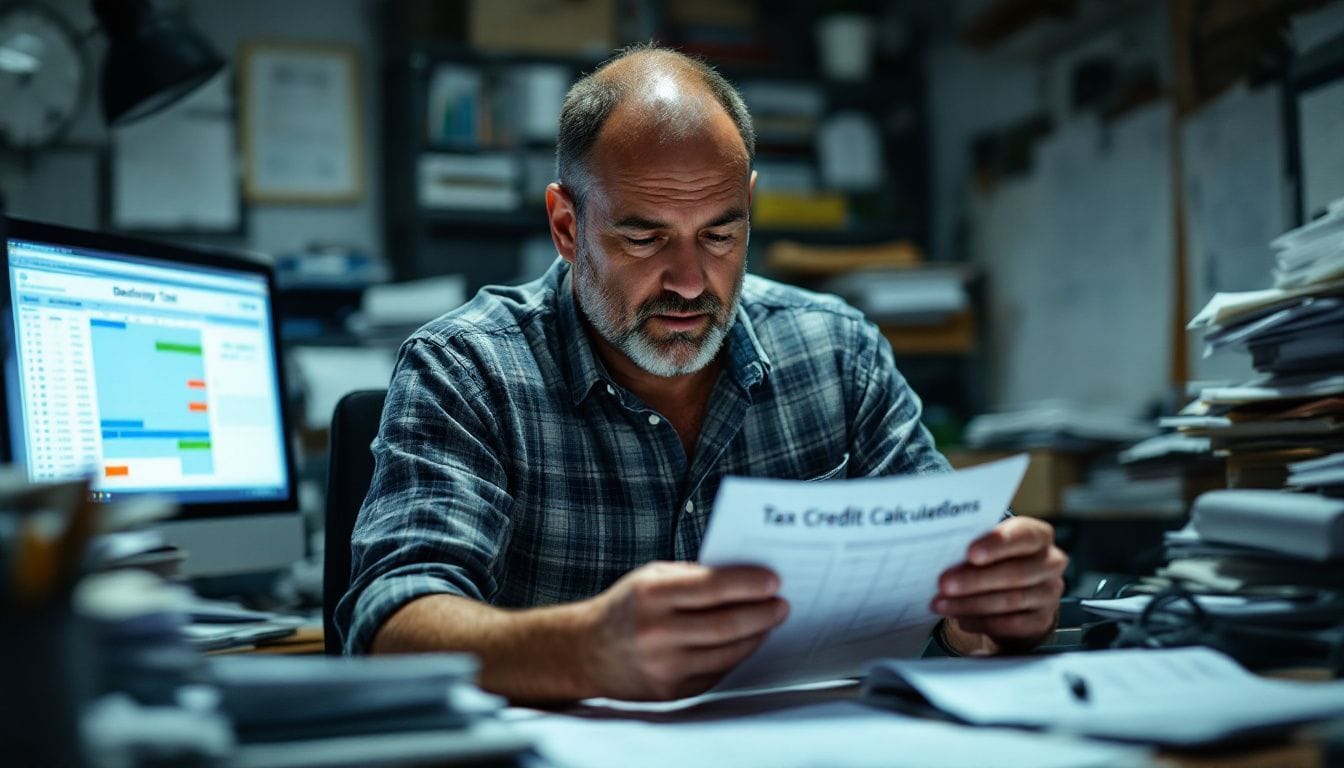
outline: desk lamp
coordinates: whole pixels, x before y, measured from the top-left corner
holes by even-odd
[[[109,40],[101,75],[101,101],[104,118],[109,127],[123,125],[159,111],[176,102],[213,77],[224,67],[224,59],[200,33],[180,19],[154,10],[148,0],[92,0],[93,11]]]

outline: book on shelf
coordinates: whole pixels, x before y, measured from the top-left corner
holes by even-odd
[[[766,265],[774,272],[806,277],[820,277],[836,275],[859,269],[901,269],[914,267],[923,263],[923,255],[918,247],[908,241],[896,241],[866,245],[822,245],[804,244],[789,240],[780,240],[771,244],[766,252]]]
[[[842,194],[831,192],[820,192],[808,194],[777,192],[755,194],[753,205],[753,225],[759,228],[838,230],[845,228],[848,212],[848,199]]]
[[[428,153],[420,156],[418,170],[419,203],[426,208],[485,211],[507,211],[517,209],[521,204],[519,185],[520,168],[516,158],[506,154],[463,155],[440,153]]]

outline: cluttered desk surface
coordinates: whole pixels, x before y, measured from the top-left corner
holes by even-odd
[[[781,648],[762,655],[741,687],[662,705],[592,700],[559,711],[514,707],[474,686],[475,660],[448,654],[351,658],[264,653],[202,656],[200,650],[225,638],[251,637],[261,650],[314,650],[317,636],[301,621],[199,601],[179,586],[142,571],[121,570],[89,575],[72,588],[72,611],[31,610],[20,595],[11,614],[19,619],[5,636],[5,740],[39,755],[31,764],[80,764],[69,744],[83,743],[88,765],[202,762],[250,768],[329,765],[495,764],[551,766],[700,765],[747,766],[1093,766],[1150,764],[1153,760],[1264,759],[1248,765],[1328,765],[1344,731],[1344,682],[1269,679],[1245,669],[1308,663],[1337,676],[1340,609],[1330,590],[1235,596],[1162,591],[1083,603],[1089,641],[1071,627],[1047,652],[1086,645],[1105,649],[999,658],[919,658],[919,649],[897,654],[842,654],[826,642],[799,656]],[[915,632],[926,638],[935,616],[921,616],[930,596],[908,582],[903,590],[839,594],[828,579],[885,581],[866,549],[852,550],[854,530],[838,525],[822,535],[795,530],[789,554],[768,562],[792,588],[803,632],[821,638],[843,613],[853,634],[898,648]],[[937,533],[968,538],[996,520],[1025,468],[1022,460],[1011,460],[943,475],[876,480],[859,490],[936,511],[949,486],[973,500],[959,514],[909,515],[917,527],[881,532],[907,550]],[[1197,507],[1193,525],[1168,537],[1172,553],[1244,557],[1257,552],[1250,542],[1226,543],[1226,514],[1247,515],[1245,507],[1215,497]],[[1344,514],[1310,505],[1296,516],[1280,516],[1281,534],[1261,540],[1261,560],[1301,574],[1330,574],[1339,563],[1328,548],[1295,559],[1281,550],[1311,525],[1331,525]],[[782,532],[757,513],[706,535],[705,556],[731,562],[747,553],[771,558],[755,525],[770,525],[769,541],[779,541]],[[797,502],[801,488],[759,486],[740,501],[748,507],[781,492]],[[32,692],[64,693],[24,709]],[[862,617],[902,616],[920,621],[861,622]],[[764,692],[744,690],[764,681],[778,687]],[[841,633],[834,645],[859,648]]]
[[[200,649],[219,635],[187,632],[189,616],[257,623],[263,649],[278,617],[194,601],[177,586],[142,571],[124,570],[86,576],[72,591],[80,614],[20,609],[6,639],[5,736],[33,764],[135,765],[190,762],[246,767],[482,763],[566,766],[666,765],[781,766],[1073,766],[1142,765],[1160,758],[1236,754],[1327,763],[1344,723],[1344,682],[1269,679],[1242,666],[1313,662],[1331,671],[1339,611],[1320,601],[1216,599],[1194,594],[1145,594],[1086,604],[1092,634],[1109,627],[1141,648],[1112,641],[1102,650],[994,658],[919,658],[919,648],[890,657],[839,654],[830,644],[797,656],[782,648],[761,655],[744,683],[691,700],[655,704],[592,700],[556,711],[512,706],[474,686],[476,661],[470,656],[446,654],[348,658],[267,653],[202,656]],[[961,515],[930,516],[919,523],[972,535],[980,514],[992,525],[1024,467],[1019,460],[937,476],[880,480],[902,498],[942,497],[947,483],[972,496],[995,499]],[[835,622],[829,611],[911,616],[929,597],[909,590],[815,601],[799,620],[813,628]],[[848,557],[842,528],[800,550],[771,565],[788,581],[800,561],[829,556],[830,570],[872,574],[870,561]],[[761,543],[750,527],[730,526],[706,540],[712,556],[726,558]],[[1246,630],[1270,626],[1326,645],[1248,644]],[[910,638],[912,624],[853,624],[855,632],[882,631],[896,649]],[[830,591],[798,575],[798,603]],[[1173,546],[1195,547],[1207,525],[1173,536]],[[20,695],[61,692],[26,710]],[[923,541],[935,530],[924,526],[905,532]],[[936,616],[918,617],[924,638]],[[301,637],[314,649],[311,629]],[[1316,631],[1324,616],[1335,623]]]
[[[1124,651],[1026,657],[1012,660],[932,660],[888,664],[865,683],[845,680],[748,693],[708,695],[674,702],[646,704],[593,699],[561,709],[504,708],[487,700],[457,702],[475,715],[441,728],[400,730],[384,719],[384,731],[357,736],[318,736],[297,741],[251,738],[226,764],[244,766],[406,764],[490,760],[532,766],[921,766],[1093,766],[1165,764],[1203,765],[1236,758],[1238,765],[1329,765],[1344,732],[1338,719],[1344,712],[1344,692],[1340,686],[1271,680],[1247,674],[1216,652],[1197,648],[1168,651]],[[439,682],[447,659],[437,659],[409,671],[422,680]],[[259,674],[292,678],[295,671],[275,666]],[[1080,696],[1077,680],[1087,681]]]
[[[1016,658],[891,660],[875,664],[864,680],[844,679],[756,691],[713,693],[671,702],[631,702],[595,699],[555,708],[508,707],[488,697],[473,701],[476,715],[438,734],[398,730],[367,736],[357,745],[344,738],[269,741],[244,747],[234,760],[237,765],[358,765],[373,760],[413,762],[426,754],[449,762],[470,757],[515,758],[535,766],[713,765],[736,766],[838,765],[981,765],[988,754],[1001,766],[1137,765],[1155,760],[1178,765],[1202,765],[1234,755],[1246,765],[1327,765],[1344,743],[1344,683],[1320,685],[1331,676],[1327,667],[1299,667],[1254,675],[1223,654],[1205,647],[1077,651],[1078,629],[1062,629],[1044,652]],[[287,640],[264,641],[242,653],[310,653],[321,638],[309,630]],[[278,662],[258,674],[293,682],[308,662]],[[1123,612],[1136,601],[1129,598],[1094,605]],[[412,673],[434,679],[434,662]]]

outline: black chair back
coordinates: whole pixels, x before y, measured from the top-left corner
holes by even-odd
[[[342,651],[333,622],[334,608],[349,587],[351,568],[351,536],[357,516],[370,486],[375,463],[369,446],[377,434],[387,392],[380,389],[355,391],[347,394],[335,406],[329,437],[329,457],[325,512],[323,607],[324,646],[327,654],[340,655]]]

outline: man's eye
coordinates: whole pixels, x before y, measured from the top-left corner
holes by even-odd
[[[712,242],[719,243],[726,243],[731,242],[734,238],[732,234],[712,233],[708,233],[704,236]]]
[[[637,238],[626,237],[627,242],[631,245],[637,247],[643,247],[650,246],[656,243],[657,239],[656,237]]]

